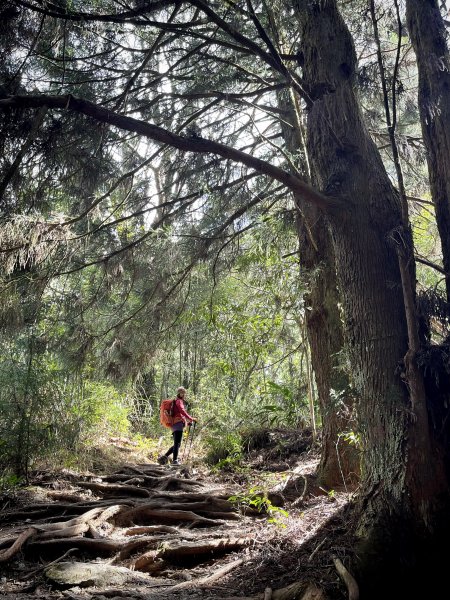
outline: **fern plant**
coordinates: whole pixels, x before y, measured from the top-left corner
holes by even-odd
[[[251,487],[248,491],[228,497],[228,500],[237,507],[245,512],[245,508],[251,508],[262,514],[267,514],[268,517],[267,522],[284,528],[287,526],[283,521],[282,517],[286,518],[289,517],[289,513],[285,510],[274,505],[268,497],[266,493],[263,493],[255,487]]]

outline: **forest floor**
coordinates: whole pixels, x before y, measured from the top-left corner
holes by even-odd
[[[292,600],[296,599],[341,600],[348,597],[348,592],[336,569],[336,559],[345,565],[353,551],[349,522],[353,497],[348,490],[325,490],[317,485],[315,474],[318,456],[302,432],[275,432],[260,447],[252,450],[238,470],[214,472],[195,458],[180,466],[159,466],[153,458],[143,462],[140,456],[135,457],[126,440],[111,441],[123,455],[123,465],[108,472],[76,473],[67,470],[34,472],[30,485],[0,496],[0,596],[6,600],[17,599],[105,600],[113,598],[179,600],[186,598],[220,600],[255,599]]]

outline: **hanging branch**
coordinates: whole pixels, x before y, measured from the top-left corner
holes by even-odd
[[[18,153],[12,164],[7,171],[3,179],[0,183],[0,200],[3,196],[7,187],[14,176],[20,165],[24,156],[30,148],[36,137],[46,115],[48,110],[48,106],[42,105],[35,117],[27,138]]]
[[[385,114],[390,143],[393,155],[393,160],[396,172],[401,200],[403,223],[405,227],[409,222],[408,208],[403,174],[401,166],[397,142],[395,137],[396,133],[397,114],[396,105],[396,87],[400,57],[401,47],[401,22],[398,9],[398,0],[394,0],[397,11],[398,23],[398,40],[396,58],[392,86],[392,119],[391,114],[390,102],[383,59],[377,19],[376,17],[374,0],[370,0],[370,8],[377,51],[377,58],[380,74]]]
[[[99,14],[80,11],[72,11],[48,0],[45,2],[40,1],[33,3],[26,0],[15,0],[16,4],[47,16],[79,22],[96,22],[117,23],[121,24],[126,23],[131,23],[137,25],[149,25],[147,21],[137,18],[150,12],[155,12],[160,9],[174,4],[177,0],[153,0],[150,6],[145,2],[138,8],[120,13],[112,14]]]
[[[345,203],[337,198],[324,195],[295,175],[288,172],[279,167],[239,150],[218,142],[200,137],[187,137],[178,135],[158,126],[130,117],[119,114],[86,100],[79,99],[71,95],[54,96],[48,95],[17,95],[0,100],[0,110],[11,108],[19,109],[34,108],[45,106],[49,108],[73,111],[93,118],[99,122],[114,126],[126,131],[137,133],[143,136],[187,152],[215,154],[224,158],[241,163],[253,169],[260,174],[266,175],[283,183],[288,189],[301,195],[303,199],[316,205],[324,211],[344,208]]]

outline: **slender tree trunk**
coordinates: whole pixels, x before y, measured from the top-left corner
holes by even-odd
[[[410,585],[416,585],[420,561],[430,557],[438,531],[447,521],[440,520],[448,507],[448,487],[440,458],[433,451],[425,406],[412,403],[408,385],[401,379],[399,369],[408,350],[408,330],[397,247],[403,243],[403,216],[399,196],[391,184],[378,152],[365,127],[353,88],[356,60],[352,39],[337,9],[336,0],[293,0],[300,23],[304,61],[303,76],[311,101],[308,112],[307,145],[313,173],[324,192],[346,201],[348,208],[344,214],[329,213],[346,326],[346,331],[354,377],[360,397],[358,415],[364,444],[362,491],[358,521],[358,566],[365,597],[382,597],[390,575],[403,592]]]
[[[342,322],[338,307],[340,302],[336,278],[334,255],[328,224],[325,215],[314,206],[304,202],[295,194],[295,202],[298,210],[296,222],[299,245],[301,269],[307,279],[308,291],[304,297],[307,335],[311,352],[311,360],[316,382],[322,427],[321,459],[317,474],[322,485],[332,488],[355,481],[359,475],[359,458],[356,448],[344,441],[342,434],[356,427],[353,418],[353,399],[351,395],[349,378],[342,365],[344,342]],[[309,168],[297,101],[293,93],[283,91],[278,94],[278,105],[283,111],[282,131],[286,146],[297,168],[309,183]]]
[[[427,159],[432,197],[436,212],[437,224],[441,240],[444,269],[446,273],[446,282],[447,300],[450,300],[450,55],[447,45],[447,35],[444,22],[436,0],[406,0],[406,6],[408,27],[412,43],[416,54],[419,78],[419,88],[418,97],[423,137],[427,152]]]
[[[314,387],[312,379],[312,368],[310,357],[310,348],[308,342],[305,346],[305,357],[307,377],[307,383],[308,397],[310,417],[312,432],[312,438],[314,443],[316,442],[317,438],[316,411],[315,406]],[[307,337],[306,324],[305,322],[305,327],[306,339]]]
[[[189,340],[184,339],[184,345],[183,368],[183,374],[182,383],[183,387],[188,388],[190,387],[191,376],[189,367],[190,359],[189,345]]]

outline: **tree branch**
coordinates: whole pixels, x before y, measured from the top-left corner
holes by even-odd
[[[243,164],[253,169],[260,174],[268,176],[279,181],[292,191],[300,195],[305,201],[313,203],[323,210],[328,211],[345,207],[344,202],[335,197],[328,197],[306,183],[296,175],[291,174],[279,167],[234,148],[211,140],[199,137],[185,137],[173,133],[158,126],[133,118],[116,113],[86,100],[76,98],[71,95],[18,95],[0,99],[0,110],[11,108],[17,109],[38,108],[45,106],[54,109],[67,110],[83,114],[100,122],[117,127],[123,130],[133,132],[153,140],[173,147],[186,152],[205,153],[211,153]]]
[[[130,23],[142,25],[148,25],[148,22],[136,18],[166,7],[174,4],[176,0],[154,0],[150,3],[144,3],[141,7],[136,9],[114,14],[100,14],[70,11],[50,2],[40,2],[34,4],[25,0],[15,0],[16,4],[24,7],[44,15],[62,19],[80,22],[86,22],[91,21],[95,22],[118,23]],[[40,3],[43,7],[36,5]]]
[[[20,165],[24,156],[30,148],[36,137],[42,124],[48,109],[46,105],[42,105],[35,118],[27,138],[15,158],[12,164],[8,169],[3,179],[0,183],[0,199],[2,198],[10,182],[14,176]]]
[[[415,261],[425,265],[437,271],[445,276],[447,275],[446,271],[439,265],[421,257],[415,255]]]

